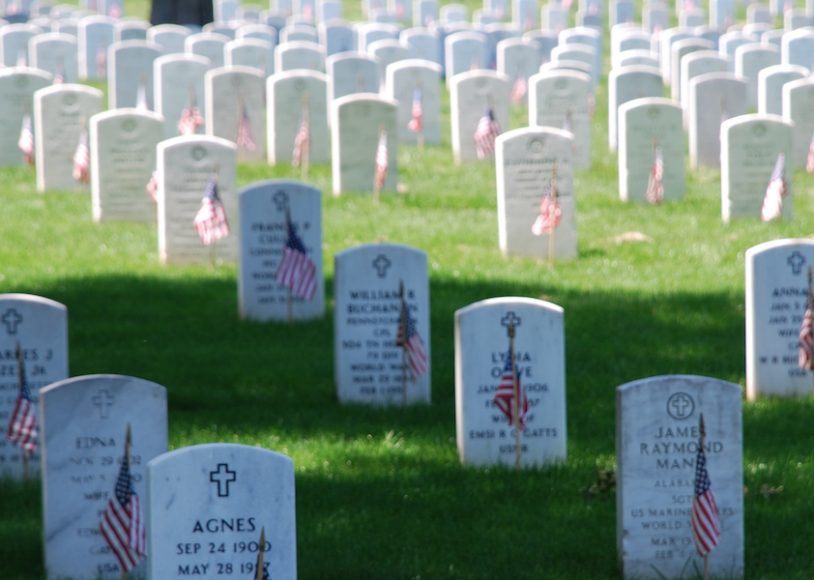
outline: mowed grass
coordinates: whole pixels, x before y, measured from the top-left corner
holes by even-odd
[[[502,258],[498,249],[494,167],[490,163],[455,167],[449,144],[448,101],[444,102],[444,145],[425,149],[399,148],[399,171],[404,193],[385,195],[377,207],[368,195],[331,196],[329,166],[312,167],[310,182],[324,191],[324,256],[328,308],[324,319],[295,325],[254,323],[237,319],[236,266],[164,267],[158,263],[156,227],[137,224],[93,224],[88,194],[35,191],[33,169],[0,169],[0,292],[25,292],[54,298],[69,307],[70,374],[120,373],[152,380],[168,387],[171,448],[210,442],[234,442],[265,447],[292,456],[296,471],[298,569],[301,578],[606,578],[618,575],[614,491],[589,493],[599,470],[614,469],[614,387],[634,379],[666,373],[703,374],[744,384],[744,253],[750,246],[773,239],[814,236],[814,179],[800,172],[794,175],[795,219],[769,225],[746,219],[726,225],[721,222],[719,172],[708,170],[688,174],[686,199],[656,207],[619,202],[615,155],[606,151],[607,89],[600,85],[593,131],[594,166],[576,176],[580,258],[553,266],[529,259]],[[453,318],[455,310],[475,301],[498,296],[527,296],[552,301],[566,310],[568,460],[564,465],[519,473],[504,469],[461,468],[455,444]],[[432,319],[433,403],[402,410],[338,405],[333,380],[333,255],[350,246],[384,240],[422,248],[429,256]],[[808,398],[744,403],[746,566],[750,578],[810,578],[814,563],[808,544],[814,519],[813,404]],[[0,579],[43,578],[40,484],[3,482],[0,489]],[[240,166],[240,186],[262,179],[298,177],[291,167]],[[523,111],[513,111],[513,128],[527,124]],[[134,3],[133,14],[146,14],[145,3]],[[648,241],[624,242],[633,231]]]

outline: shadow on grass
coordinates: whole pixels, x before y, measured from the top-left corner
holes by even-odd
[[[433,403],[402,410],[337,405],[333,380],[333,325],[331,309],[321,320],[291,325],[240,321],[237,316],[236,283],[222,278],[120,277],[69,278],[37,292],[68,305],[72,375],[106,372],[134,375],[168,386],[172,446],[220,440],[258,444],[291,454],[297,461],[298,546],[300,575],[304,578],[498,577],[597,578],[616,575],[615,500],[613,493],[587,495],[598,465],[611,461],[614,453],[614,389],[622,383],[647,376],[674,373],[703,374],[740,382],[744,362],[742,297],[731,294],[668,294],[652,297],[598,290],[588,293],[545,287],[436,280],[431,281],[433,381]],[[541,296],[541,290],[565,308],[569,461],[566,465],[519,474],[503,469],[461,469],[455,448],[453,315],[456,309],[481,299],[508,295]],[[41,574],[38,487],[6,483],[0,490],[9,501],[0,512],[0,568],[25,553],[31,578]],[[746,449],[768,460],[809,454],[810,427],[800,425],[794,438],[768,437],[798,405],[793,401],[768,401],[746,413]],[[765,542],[772,529],[759,508],[753,514],[762,524],[746,536],[750,546]],[[807,526],[812,514],[808,508],[788,511],[788,526]],[[795,546],[779,544],[771,561],[793,556]],[[809,496],[810,484],[801,496],[783,498],[799,509]],[[809,403],[792,414],[802,422],[812,409]],[[332,296],[332,280],[327,281],[326,296]]]

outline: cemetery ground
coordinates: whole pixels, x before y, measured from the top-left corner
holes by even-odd
[[[70,374],[117,373],[144,378],[168,387],[170,448],[209,442],[236,442],[264,447],[293,457],[296,475],[298,572],[301,578],[617,578],[615,496],[610,473],[614,468],[615,386],[658,374],[700,374],[744,384],[744,254],[749,247],[773,239],[814,236],[814,178],[798,171],[794,176],[795,219],[765,224],[750,219],[721,224],[719,171],[688,172],[686,198],[657,207],[618,201],[616,159],[605,146],[607,92],[604,82],[597,93],[592,170],[575,173],[580,258],[553,266],[527,259],[502,259],[498,248],[494,164],[453,166],[449,142],[448,100],[444,104],[444,145],[424,149],[399,147],[399,173],[405,192],[384,195],[378,206],[366,195],[331,196],[330,166],[312,166],[309,181],[323,191],[324,263],[328,312],[319,320],[293,324],[248,322],[237,319],[237,266],[164,267],[159,264],[155,226],[120,223],[93,224],[88,194],[35,191],[34,169],[0,169],[0,292],[33,292],[68,306]],[[453,311],[478,300],[500,296],[526,296],[550,301],[565,308],[568,459],[563,465],[519,472],[504,468],[461,468],[455,447]],[[390,409],[338,404],[333,378],[333,256],[344,248],[381,239],[424,249],[429,257],[433,369],[432,404]],[[810,578],[814,563],[808,540],[814,515],[813,399],[763,399],[743,407],[746,571],[751,578]],[[0,579],[27,579],[43,577],[40,483],[0,482]],[[268,178],[298,178],[298,171],[287,166],[239,166],[239,187]],[[515,109],[512,128],[526,126],[524,116]]]

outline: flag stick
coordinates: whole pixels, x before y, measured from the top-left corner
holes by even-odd
[[[699,432],[700,436],[699,441],[699,446],[703,448],[705,440],[705,425],[703,413],[701,413],[699,417]],[[704,565],[703,580],[708,580],[709,575],[709,569],[708,571],[709,563],[709,551],[704,556]]]
[[[514,340],[515,340],[515,329],[514,322],[509,322],[508,331],[510,342],[509,356],[511,357],[511,368],[513,387],[513,405],[514,409],[513,416],[513,422],[515,430],[515,466],[516,470],[520,470],[522,457],[521,442],[521,435],[519,413],[520,409],[519,392],[519,386],[516,371],[516,364]]]
[[[258,549],[258,553],[256,563],[255,580],[263,580],[264,571],[264,567],[265,537],[265,532],[264,527],[262,527],[260,537]]]
[[[128,422],[126,431],[125,448],[124,461],[129,465],[130,463],[131,455],[132,439],[131,426]],[[127,576],[127,572],[123,570],[121,572],[121,579],[125,580]]]
[[[18,367],[18,385],[20,393],[23,391],[25,379],[24,361],[23,354],[19,341],[16,344],[16,356]],[[28,458],[29,460],[29,452],[21,448],[22,456],[23,481],[27,481],[29,473]]]
[[[556,248],[556,231],[557,227],[555,224],[549,233],[548,240],[548,260],[551,265],[555,264]],[[552,170],[551,186],[550,190],[553,197],[552,201],[556,209],[557,206],[557,199],[558,195],[557,186],[557,164],[555,160]]]
[[[301,165],[301,178],[303,181],[307,180],[309,172],[310,156],[311,143],[310,132],[309,97],[308,99],[308,94],[304,94],[302,100],[302,115],[303,119],[308,118],[308,125],[309,135],[302,154]]]

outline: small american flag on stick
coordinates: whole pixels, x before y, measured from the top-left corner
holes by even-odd
[[[36,451],[38,444],[38,431],[33,398],[26,379],[23,352],[18,342],[16,349],[16,357],[18,369],[18,396],[10,417],[6,434],[8,440],[21,448],[26,454],[32,454]]]
[[[527,395],[521,384],[519,370],[515,367],[514,350],[511,345],[506,355],[506,361],[494,399],[494,403],[507,418],[510,426],[518,426],[521,431],[525,428],[525,421],[529,406]],[[515,403],[516,395],[520,399]],[[518,413],[515,417],[515,408]]]
[[[653,160],[649,176],[647,188],[645,193],[646,199],[649,203],[657,205],[662,203],[664,194],[663,185],[664,162],[662,149],[659,143],[653,143]]]
[[[146,529],[139,498],[135,491],[130,470],[131,430],[128,424],[125,446],[125,451],[114,489],[114,496],[109,500],[99,526],[100,532],[116,558],[123,573],[131,572],[146,555]]]
[[[199,111],[195,95],[194,90],[190,90],[190,98],[188,107],[183,109],[180,116],[177,127],[180,135],[195,135],[199,127],[203,125],[204,120]]]
[[[528,91],[528,84],[525,76],[521,73],[519,73],[513,85],[511,95],[511,100],[513,104],[517,105],[522,103]]]
[[[814,173],[814,134],[812,134],[807,155],[806,170],[809,173]]]
[[[100,79],[105,79],[107,75],[106,76],[107,69],[106,48],[100,47],[97,52],[96,59],[96,67],[97,77]]]
[[[413,92],[413,97],[411,111],[411,118],[408,124],[408,128],[411,132],[419,134],[423,132],[423,94],[421,88],[416,88]]]
[[[718,544],[718,540],[721,533],[719,522],[719,511],[711,487],[711,483],[706,465],[706,458],[704,449],[705,429],[702,413],[699,420],[700,436],[696,458],[694,488],[694,493],[691,512],[691,523],[692,533],[698,553],[705,557]]]
[[[81,184],[88,184],[90,176],[90,152],[88,144],[88,133],[86,128],[82,128],[78,144],[73,157],[73,171],[72,173],[74,180]]]
[[[800,368],[807,370],[814,370],[814,292],[812,289],[812,267],[808,266],[808,273],[807,304],[799,334],[799,358],[798,363]]]
[[[400,284],[400,312],[397,331],[396,345],[404,350],[413,381],[428,371],[428,360],[426,351],[422,340],[416,329],[416,320],[410,316],[409,308],[405,299],[404,285],[403,280]]]
[[[765,222],[771,221],[782,216],[783,200],[787,192],[787,185],[785,175],[785,157],[783,153],[779,153],[764,196],[761,212],[761,220]]]
[[[23,118],[20,135],[18,139],[18,147],[23,154],[24,160],[27,165],[34,165],[34,137],[32,127],[32,122],[30,113],[26,113]]]
[[[288,211],[286,217],[287,239],[283,251],[283,256],[275,276],[277,283],[289,288],[294,296],[300,297],[309,300],[313,299],[316,292],[317,283],[316,276],[316,266],[314,262],[308,255],[304,243],[297,233]]]
[[[158,183],[157,172],[153,171],[149,180],[146,186],[146,191],[151,200],[155,203],[159,202],[158,201]]]
[[[387,133],[385,129],[381,128],[379,133],[379,137],[375,157],[375,172],[374,181],[375,191],[380,192],[383,188],[387,177],[389,165],[388,160],[388,156]]]
[[[218,193],[217,179],[214,177],[208,182],[201,206],[194,219],[193,224],[203,244],[207,246],[229,235],[230,231],[225,209]]]
[[[558,192],[556,170],[556,164],[552,171],[552,175],[547,184],[545,185],[539,208],[539,212],[531,228],[532,233],[537,236],[541,236],[545,234],[554,232],[561,220],[562,211],[558,201]]]
[[[307,102],[303,102],[301,113],[301,121],[296,135],[294,141],[292,156],[292,165],[296,167],[301,167],[306,163],[309,156],[310,148],[310,123],[308,106]]]
[[[495,139],[500,133],[500,128],[495,118],[493,109],[488,106],[478,123],[474,136],[476,155],[479,160],[483,160],[493,156],[495,149]]]
[[[253,137],[251,124],[246,105],[242,101],[240,108],[240,117],[238,123],[236,143],[239,148],[249,152],[255,151],[257,147]]]

